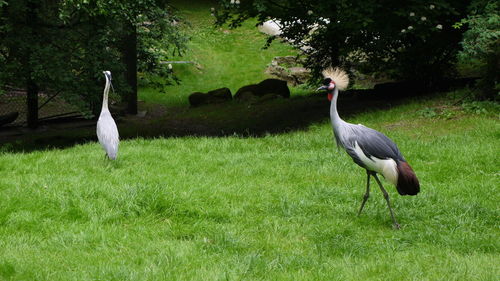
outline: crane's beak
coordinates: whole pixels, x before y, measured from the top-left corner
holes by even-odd
[[[315,91],[326,90],[330,90],[329,88],[330,86],[328,85],[324,85],[320,87]],[[327,96],[329,101],[331,101],[333,98],[333,94],[330,92],[329,91]]]
[[[324,85],[316,89],[316,91],[325,90],[329,89],[328,88],[328,86]]]

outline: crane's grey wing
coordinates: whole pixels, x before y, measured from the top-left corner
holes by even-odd
[[[106,114],[101,114],[97,124],[97,133],[98,139],[103,148],[106,152],[109,158],[116,159],[118,150],[119,140],[119,135],[117,127],[115,122],[110,113]]]
[[[355,151],[356,142],[366,156],[370,158],[375,157],[379,159],[386,159],[390,158],[396,160],[404,160],[404,159],[397,146],[393,141],[383,134],[373,129],[360,125],[354,125],[350,124],[349,132],[349,136],[347,137],[345,147],[348,154],[353,158],[354,162],[363,167],[365,166]]]

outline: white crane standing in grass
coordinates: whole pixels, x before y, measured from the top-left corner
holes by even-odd
[[[112,87],[111,81],[112,79],[110,71],[103,71],[106,79],[106,82],[103,95],[103,100],[101,112],[97,124],[97,136],[99,141],[106,153],[105,158],[106,156],[110,159],[115,160],[117,156],[119,141],[119,135],[117,127],[115,122],[108,108],[108,97],[110,86]]]
[[[325,79],[322,86],[317,90],[327,90],[329,100],[331,101],[330,110],[331,121],[336,141],[338,146],[344,148],[356,164],[366,169],[367,175],[367,185],[361,206],[358,213],[359,216],[369,196],[370,188],[370,176],[373,176],[377,182],[383,194],[388,206],[395,228],[399,229],[400,227],[396,220],[392,209],[390,203],[388,194],[377,177],[377,173],[381,174],[390,182],[395,185],[397,190],[400,195],[416,195],[420,190],[419,182],[414,172],[404,158],[394,142],[382,133],[362,125],[351,124],[344,121],[340,118],[337,109],[337,101],[339,89],[343,90],[348,87],[349,80],[348,76],[344,71],[337,68],[327,68],[322,73]]]

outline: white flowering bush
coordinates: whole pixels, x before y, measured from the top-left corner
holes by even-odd
[[[452,68],[458,50],[462,32],[450,27],[465,16],[468,0],[428,0],[409,2],[404,2],[393,0],[353,0],[348,3],[340,0],[304,0],[300,1],[290,0],[249,0],[241,1],[240,5],[235,5],[236,0],[219,0],[221,9],[214,11],[218,24],[228,23],[233,27],[238,27],[245,19],[256,18],[261,23],[271,18],[279,21],[282,26],[280,36],[289,40],[303,50],[307,56],[306,65],[317,72],[326,66],[333,65],[354,65],[367,71],[381,71],[395,78],[422,80],[426,83],[452,73]],[[353,53],[362,54],[357,61]],[[268,44],[278,37],[270,36]],[[303,44],[307,44],[307,48],[303,48]]]

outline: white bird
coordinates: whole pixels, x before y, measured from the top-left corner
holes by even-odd
[[[344,121],[340,118],[337,109],[337,101],[339,89],[344,90],[347,86],[349,82],[348,76],[344,71],[337,68],[328,68],[323,71],[323,75],[325,79],[323,85],[318,90],[327,90],[329,100],[331,101],[330,110],[331,121],[337,145],[346,151],[356,164],[366,169],[367,175],[367,186],[358,215],[360,214],[369,196],[370,186],[370,176],[373,176],[377,182],[383,194],[388,206],[395,228],[401,228],[396,220],[389,201],[389,195],[378,178],[377,173],[382,174],[384,178],[396,186],[397,191],[401,195],[416,195],[420,190],[419,182],[414,172],[404,158],[394,142],[382,133],[362,125],[351,124]]]
[[[110,71],[103,71],[106,79],[106,82],[103,95],[103,100],[101,112],[97,124],[97,136],[100,143],[106,153],[105,158],[106,156],[110,159],[115,160],[117,156],[118,149],[119,143],[119,135],[117,127],[115,122],[108,108],[108,97],[110,86],[112,86],[111,81],[112,79]]]

